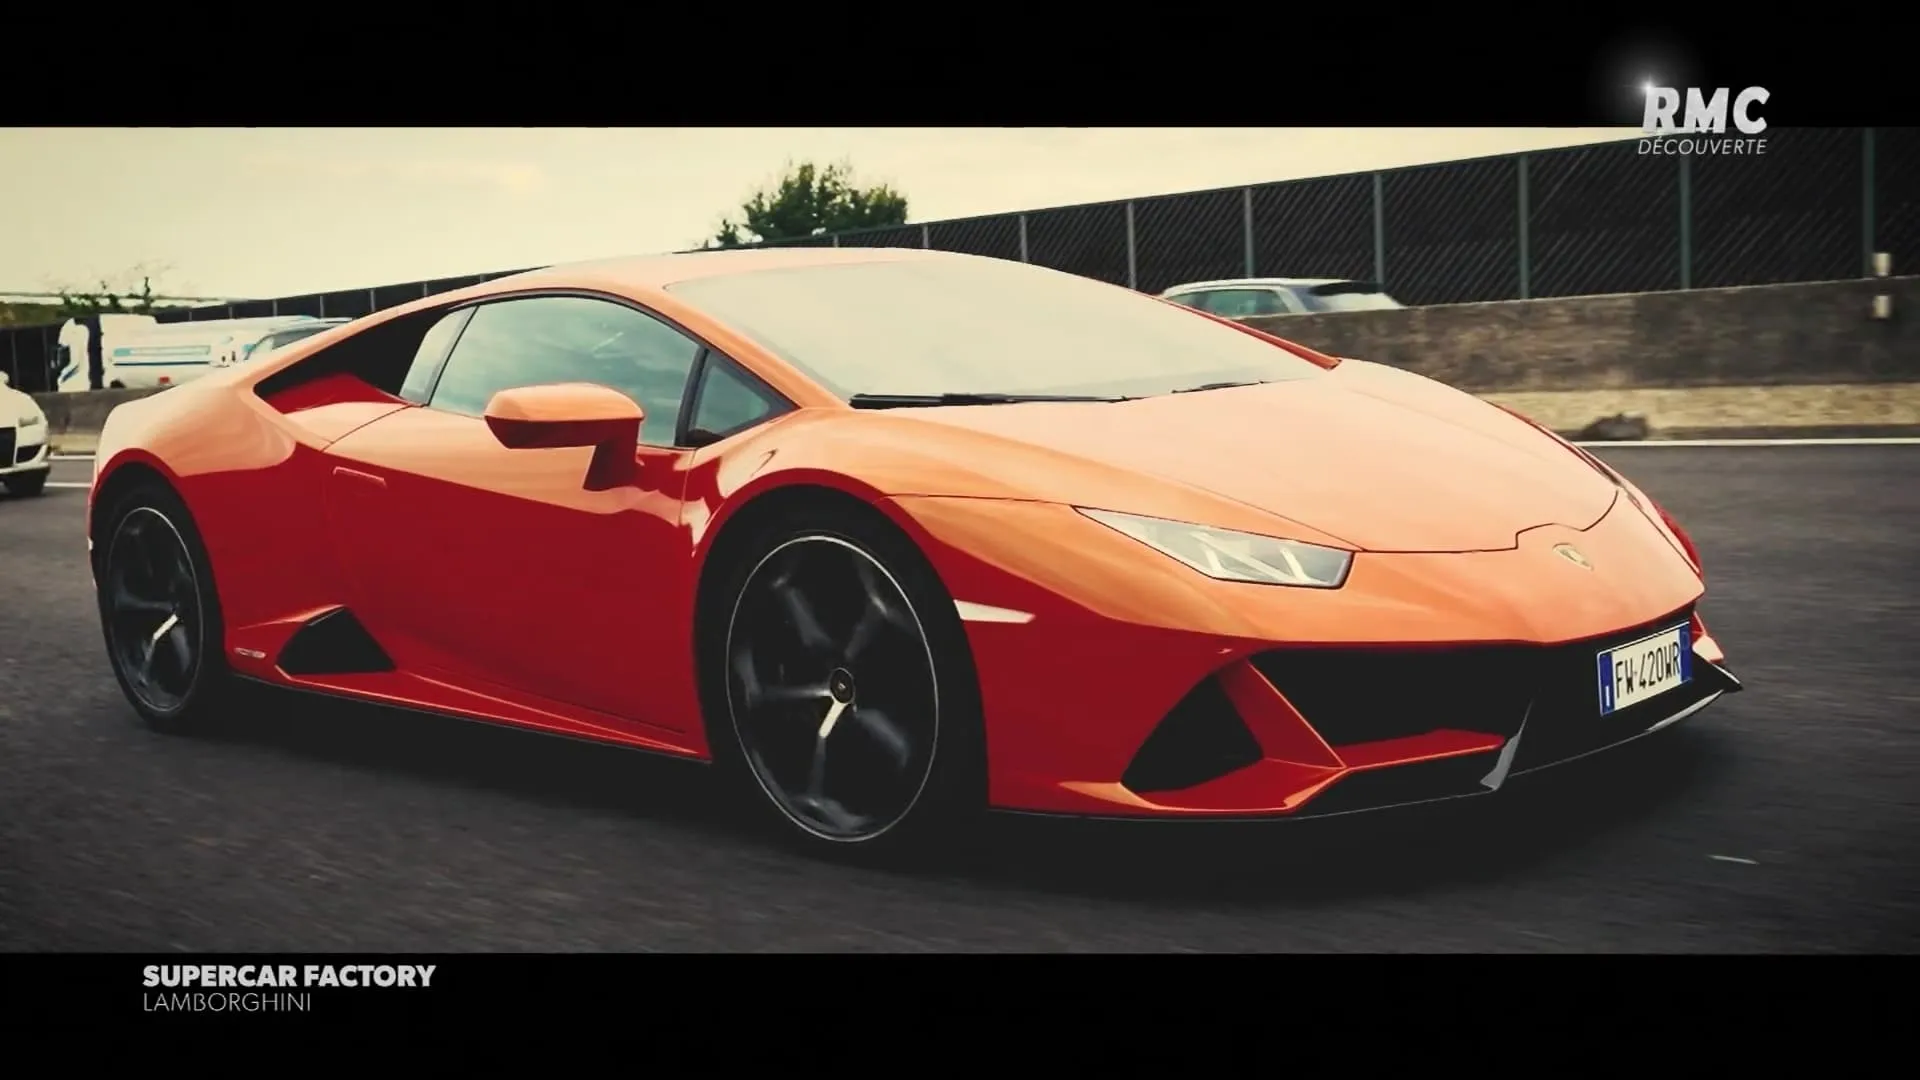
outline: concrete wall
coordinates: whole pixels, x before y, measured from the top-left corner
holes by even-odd
[[[1328,353],[1390,363],[1476,393],[1744,386],[1859,384],[1920,381],[1920,277],[1435,306],[1400,310],[1254,318],[1246,323]],[[1872,298],[1879,293],[1893,296],[1893,318],[1881,322],[1870,317]]]
[[[99,433],[109,412],[120,404],[148,396],[167,388],[110,390],[74,393],[54,392],[39,392],[31,395],[47,416],[50,439],[58,446],[64,436],[79,436],[90,440]]]

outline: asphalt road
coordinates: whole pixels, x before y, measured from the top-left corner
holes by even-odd
[[[1913,672],[1920,627],[1920,447],[1626,448],[1606,454],[1691,526],[1709,567],[1708,619],[1749,688],[1665,736],[1444,813],[1202,832],[1006,821],[981,834],[978,849],[911,872],[844,867],[793,854],[737,822],[697,768],[469,724],[266,695],[228,734],[191,740],[150,735],[138,726],[107,671],[83,559],[81,490],[56,489],[35,500],[0,499],[0,947],[10,950],[722,950],[1915,952],[1920,933],[1920,677]],[[82,481],[88,466],[63,464],[55,480]]]

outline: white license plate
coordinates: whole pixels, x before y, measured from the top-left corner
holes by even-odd
[[[1600,714],[1604,716],[1663,694],[1688,683],[1692,675],[1692,656],[1689,626],[1682,625],[1599,653],[1597,659]]]

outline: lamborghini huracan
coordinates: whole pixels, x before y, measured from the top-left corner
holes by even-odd
[[[1490,793],[1512,778],[1662,730],[1740,686],[1696,609],[1704,579],[1694,543],[1658,505],[1605,463],[1520,416],[1403,370],[1317,351],[1134,291],[1022,263],[922,250],[764,249],[615,260],[539,270],[392,308],[114,410],[103,428],[88,505],[88,545],[110,665],[133,708],[155,730],[187,731],[228,709],[242,680],[624,745],[715,765],[771,822],[821,849],[877,851],[951,831],[979,810],[1161,819],[1307,818]]]

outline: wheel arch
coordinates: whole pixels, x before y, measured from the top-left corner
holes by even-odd
[[[711,749],[718,734],[711,721],[723,703],[710,699],[716,688],[712,663],[720,648],[726,621],[724,584],[761,530],[784,514],[801,509],[830,509],[858,516],[870,524],[887,529],[915,551],[950,602],[953,594],[932,554],[910,520],[884,503],[874,501],[843,488],[806,479],[763,488],[747,496],[715,523],[707,535],[694,590],[691,660],[699,693],[703,732]],[[973,678],[967,694],[978,702],[978,674],[963,627],[957,638],[966,652],[962,659]],[[959,626],[957,609],[948,606],[954,627]]]
[[[785,513],[808,508],[832,509],[858,515],[891,527],[925,554],[923,545],[877,504],[843,489],[812,482],[793,482],[770,487],[750,495],[717,522],[705,540],[705,552],[700,560],[694,596],[694,661],[702,662],[713,631],[714,604],[720,599],[720,589],[738,558],[762,528]]]
[[[168,490],[184,504],[186,499],[179,486],[169,474],[156,463],[137,457],[130,457],[111,463],[103,479],[97,481],[91,491],[88,512],[87,530],[92,568],[97,576],[100,568],[97,560],[104,554],[102,549],[103,531],[109,522],[105,520],[126,492],[146,484],[156,484]]]

